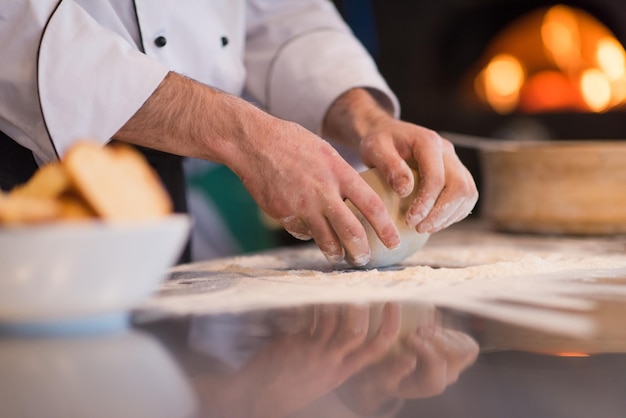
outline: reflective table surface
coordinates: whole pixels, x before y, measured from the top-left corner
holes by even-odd
[[[0,327],[0,418],[27,417],[117,417],[140,418],[225,417],[447,417],[481,418],[524,417],[626,417],[626,326],[626,299],[620,293],[589,294],[593,307],[575,312],[569,307],[536,306],[537,312],[558,311],[593,325],[592,330],[571,332],[554,326],[542,327],[540,315],[532,327],[532,321],[512,321],[496,314],[486,315],[425,300],[396,299],[338,303],[306,303],[269,308],[232,311],[160,312],[157,316],[135,311],[128,319],[110,318],[97,326],[69,327],[45,330]],[[624,284],[624,278],[610,277],[612,285]],[[593,282],[601,287],[607,279],[601,278]],[[499,303],[514,305],[510,300]]]

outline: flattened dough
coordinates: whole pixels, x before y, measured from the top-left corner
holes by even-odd
[[[365,228],[371,250],[370,261],[362,268],[373,268],[389,266],[399,263],[416,252],[424,246],[430,235],[418,233],[407,225],[405,218],[406,212],[415,198],[417,186],[409,196],[402,198],[390,188],[378,169],[373,168],[360,173],[363,178],[382,199],[400,234],[401,243],[396,249],[390,250],[382,243],[369,223],[360,212],[348,200],[348,204]],[[413,170],[416,186],[418,183],[417,172]],[[353,260],[348,257],[348,262],[354,266]]]

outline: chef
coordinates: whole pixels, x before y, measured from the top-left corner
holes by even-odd
[[[363,214],[387,248],[399,245],[397,230],[379,198],[328,141],[353,145],[366,165],[380,168],[394,191],[407,196],[415,186],[407,161],[416,163],[421,178],[417,196],[405,220],[419,232],[434,232],[466,217],[478,198],[472,176],[458,159],[451,144],[431,130],[399,120],[399,104],[369,57],[328,0],[4,0],[0,13],[0,129],[2,133],[3,179],[21,178],[34,166],[61,158],[73,140],[87,136],[105,143],[116,139],[143,148],[179,204],[184,209],[183,179],[180,157],[192,157],[224,164],[237,174],[259,206],[297,238],[314,240],[330,262],[337,263],[349,254],[356,264],[366,264],[370,251],[363,227],[343,201],[348,198]]]

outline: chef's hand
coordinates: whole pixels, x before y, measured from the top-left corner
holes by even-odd
[[[358,266],[369,262],[370,250],[365,229],[343,200],[349,199],[367,219],[383,243],[391,249],[399,245],[398,232],[381,199],[346,161],[325,141],[297,124],[275,118],[243,100],[173,73],[169,73],[152,95],[132,118],[115,134],[115,139],[179,155],[205,159],[226,165],[237,174],[260,207],[270,216],[280,221],[287,231],[301,240],[313,238],[329,261],[339,263],[348,253]]]
[[[347,252],[356,265],[364,265],[369,261],[370,249],[364,227],[343,200],[349,199],[370,222],[383,243],[390,248],[395,248],[399,243],[398,232],[381,199],[337,152],[330,144],[298,125],[276,119],[270,122],[269,128],[259,142],[268,141],[251,152],[243,165],[232,167],[240,176],[244,184],[258,204],[272,217],[279,220],[286,230],[296,237],[302,239],[313,238],[328,260],[334,264],[343,260]]]
[[[341,387],[338,392],[344,403],[356,412],[368,416],[384,414],[405,399],[415,399],[435,396],[443,392],[448,386],[457,381],[460,374],[476,360],[479,349],[478,345],[468,334],[434,325],[422,327],[407,338],[401,348],[392,352],[381,361],[354,376]]]
[[[416,199],[407,212],[406,217],[407,224],[421,233],[433,233],[465,218],[476,204],[478,197],[478,192],[471,174],[458,158],[452,144],[432,130],[396,119],[388,112],[364,89],[353,89],[343,94],[329,109],[324,122],[324,135],[330,138],[357,144],[363,162],[370,167],[377,167],[382,173],[391,187],[401,196],[408,196],[414,187],[418,188]],[[416,165],[420,180],[418,185],[414,185],[414,179],[408,164]]]

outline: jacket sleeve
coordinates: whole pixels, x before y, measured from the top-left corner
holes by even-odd
[[[8,7],[3,6],[0,27],[0,61],[11,63],[0,67],[0,128],[21,144],[31,149],[39,160],[45,162],[61,157],[69,145],[79,137],[88,137],[106,143],[141,106],[167,74],[168,68],[143,54],[126,39],[99,24],[83,9],[73,1],[35,0],[8,0]]]
[[[247,5],[247,41],[245,61],[248,72],[246,92],[275,116],[298,122],[315,133],[320,133],[324,115],[334,100],[350,88],[361,87],[369,89],[382,105],[399,115],[399,105],[397,99],[379,72],[374,61],[343,21],[332,3],[326,0],[248,0]]]

